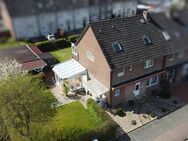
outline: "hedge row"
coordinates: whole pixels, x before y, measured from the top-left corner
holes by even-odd
[[[78,37],[78,35],[74,35],[64,38],[58,39],[52,42],[53,41],[44,41],[35,43],[35,44],[41,51],[46,52],[54,51],[55,50],[69,47],[71,46],[71,42],[76,42],[76,40]]]
[[[100,106],[92,99],[88,99],[86,105],[87,103],[87,107],[89,111],[94,119],[95,120],[100,124],[102,125],[100,126],[94,130],[90,131],[90,132],[83,135],[83,137],[81,137],[81,141],[83,139],[98,139],[100,141],[108,141],[113,138],[115,137],[115,124],[113,120],[112,122],[112,120]]]
[[[71,46],[70,42],[69,42],[64,39],[58,39],[58,40],[51,42],[52,41],[48,41],[38,42],[34,44],[43,52],[48,52],[59,49],[69,47]]]

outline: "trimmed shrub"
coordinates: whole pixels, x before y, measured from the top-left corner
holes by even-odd
[[[170,87],[170,83],[169,80],[165,79],[164,78],[161,82],[161,85],[160,86],[162,90],[161,91],[159,94],[159,97],[162,98],[167,99],[171,97]]]
[[[128,103],[129,106],[134,106],[135,105],[135,101],[133,100],[129,100]]]
[[[176,105],[177,103],[178,105],[178,101],[177,100],[173,100],[172,103]]]
[[[132,125],[136,125],[137,123],[137,121],[135,120],[133,120],[131,121]]]
[[[125,116],[125,115],[124,111],[120,108],[118,110],[117,108],[116,115],[117,115],[121,117]]]
[[[161,112],[166,113],[167,111],[167,109],[165,108],[161,108]]]
[[[149,117],[155,118],[157,116],[153,113],[148,114],[151,116]]]

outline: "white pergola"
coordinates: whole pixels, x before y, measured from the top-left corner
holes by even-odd
[[[104,98],[104,94],[110,91],[109,90],[109,89],[96,79],[94,78],[92,78],[92,79],[87,82],[86,82],[85,86],[86,94],[86,100],[87,98],[87,94],[88,90],[92,95],[92,98],[96,100],[96,101],[102,98]]]
[[[70,59],[72,60],[69,60],[65,62],[63,62],[54,66],[54,68],[52,69],[55,74],[55,76],[56,82],[62,83],[61,81],[68,79],[74,78],[84,74],[86,74],[86,68],[85,68],[75,60],[74,59]]]

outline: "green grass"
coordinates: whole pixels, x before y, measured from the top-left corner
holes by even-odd
[[[51,51],[51,54],[60,62],[66,61],[67,60],[71,58],[72,56],[71,47],[69,47],[67,48],[61,49],[53,51]]]
[[[97,123],[92,117],[88,110],[84,108],[82,104],[81,103],[77,101],[63,106],[58,108],[54,116],[44,127],[45,130],[51,131],[54,129],[56,129],[56,133],[57,131],[59,135],[60,133],[61,138],[63,138],[67,141],[72,141],[76,140],[82,135],[85,133],[89,132],[94,129],[95,129],[103,123]]]
[[[0,49],[5,48],[15,47],[18,46],[26,44],[23,42],[19,42],[12,38],[7,39],[1,38],[0,39]]]

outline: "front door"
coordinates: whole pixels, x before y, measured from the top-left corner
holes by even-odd
[[[133,92],[134,94],[134,96],[136,96],[140,95],[141,85],[140,81],[139,83],[137,83],[135,84],[135,88]]]

